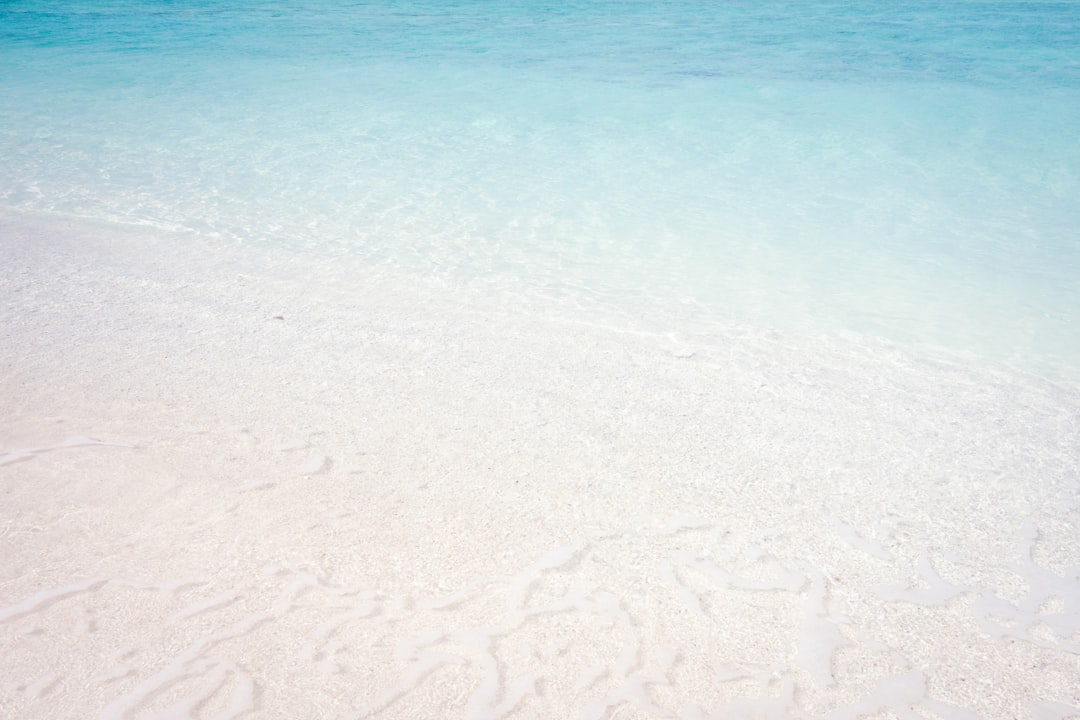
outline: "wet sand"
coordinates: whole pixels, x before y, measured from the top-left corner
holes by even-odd
[[[18,718],[541,718],[730,717],[1067,718],[1080,714],[1080,388],[987,364],[923,357],[883,343],[804,337],[606,308],[602,302],[415,274],[252,246],[219,246],[154,230],[0,213],[0,688],[0,716]]]

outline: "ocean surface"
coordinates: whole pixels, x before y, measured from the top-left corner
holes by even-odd
[[[1080,378],[1080,3],[965,0],[695,2],[421,0],[413,2],[9,0],[0,5],[0,206],[192,231],[221,243],[289,248],[564,297],[585,296],[631,310],[692,308],[699,317],[795,333],[857,335]]]

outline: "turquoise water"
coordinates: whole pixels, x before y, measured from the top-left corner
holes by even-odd
[[[1005,361],[1048,372],[1080,375],[1080,85],[1080,3],[1070,2],[595,2],[126,2],[33,2],[0,5],[0,205],[193,230],[223,243],[268,244],[528,288],[541,293],[585,294],[626,307],[692,306],[721,320],[810,333],[854,332]]]

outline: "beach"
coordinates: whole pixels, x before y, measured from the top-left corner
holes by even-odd
[[[1013,368],[858,338],[787,334],[665,310],[632,312],[580,294],[543,293],[525,284],[472,282],[298,250],[220,242],[150,227],[10,210],[0,216],[0,398],[0,558],[0,716],[15,718],[733,718],[1063,718],[1080,716],[1080,388]]]
[[[1074,3],[776,0],[750,4],[597,0],[212,2],[16,0],[0,4],[0,434],[0,719],[36,720],[459,719],[1080,720],[1080,58],[1080,6]]]

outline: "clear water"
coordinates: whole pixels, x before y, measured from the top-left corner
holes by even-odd
[[[587,1],[209,2],[10,0],[0,5],[0,205],[191,229],[226,242],[270,243],[322,254],[354,254],[375,262],[562,293],[586,293],[628,306],[691,304],[720,319],[816,333],[853,331],[1071,374],[1080,368],[1080,96],[1080,3],[971,0],[684,2]]]

